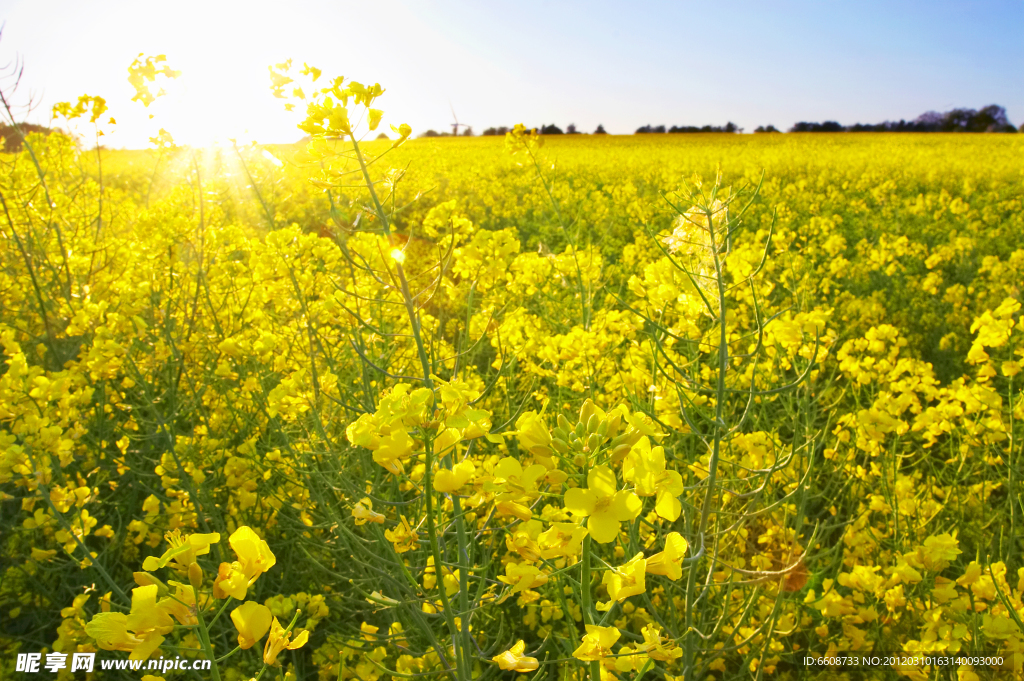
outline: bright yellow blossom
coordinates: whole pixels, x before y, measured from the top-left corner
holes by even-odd
[[[273,615],[268,607],[253,601],[247,601],[231,612],[231,618],[238,632],[238,645],[244,650],[250,648],[265,635],[270,628]]]
[[[107,650],[131,651],[130,659],[147,659],[162,643],[166,634],[170,633],[174,626],[171,616],[157,602],[158,586],[154,584],[135,588],[132,593],[132,606],[129,614],[109,612],[101,612],[94,616],[85,629],[89,636],[95,639],[100,648]]]
[[[435,475],[433,482],[433,486],[437,491],[450,494],[456,492],[461,488],[471,479],[475,472],[475,467],[472,461],[468,459],[458,463],[450,470],[443,468],[438,470]]]
[[[538,587],[548,582],[548,575],[544,573],[537,567],[526,563],[520,564],[512,563],[508,563],[505,568],[506,576],[497,576],[500,581],[512,587],[511,593],[516,594],[526,590]]]
[[[241,526],[229,537],[229,543],[238,557],[243,572],[248,579],[250,587],[260,575],[271,568],[276,564],[276,558],[270,549],[266,541],[262,539],[251,529],[247,526]]]
[[[642,552],[637,554],[628,562],[620,568],[614,568],[605,572],[602,580],[607,590],[611,600],[604,609],[610,607],[613,601],[621,602],[630,596],[642,594],[646,591],[645,572],[647,562]]]
[[[688,546],[687,541],[678,532],[671,532],[666,536],[664,550],[646,560],[646,569],[648,573],[666,576],[673,580],[678,580],[682,575],[682,565]]]
[[[599,543],[610,543],[618,536],[620,523],[638,517],[642,507],[640,500],[633,492],[617,489],[617,482],[614,472],[606,466],[596,466],[588,474],[588,489],[572,488],[565,493],[565,508],[576,516],[588,516],[587,527],[594,540]]]
[[[670,663],[682,656],[682,650],[672,641],[663,641],[658,626],[652,623],[643,628],[642,633],[644,640],[643,648],[649,657],[655,660]]]
[[[398,526],[393,529],[385,530],[385,537],[394,544],[395,552],[402,553],[409,551],[414,548],[418,540],[418,535],[412,527],[406,517],[402,515]]]
[[[538,660],[532,657],[524,656],[525,644],[524,640],[520,640],[508,650],[492,658],[493,661],[498,663],[499,667],[503,670],[510,670],[524,673],[536,670],[539,666]]]
[[[274,617],[269,636],[265,645],[263,660],[267,665],[275,665],[277,657],[284,649],[297,650],[305,645],[309,637],[309,630],[303,630],[291,641],[293,632],[287,631],[281,625],[276,617]]]
[[[621,636],[618,628],[593,625],[586,625],[586,632],[582,639],[582,643],[573,653],[574,658],[584,661],[598,661],[612,654],[611,648]]]
[[[372,511],[372,502],[367,496],[356,503],[351,512],[357,526],[366,524],[368,522],[372,522],[378,524],[383,524],[386,520],[385,515]]]
[[[657,495],[655,509],[659,516],[674,522],[680,515],[682,507],[678,497],[684,490],[681,474],[673,470],[667,470],[664,448],[659,446],[651,447],[649,437],[643,436],[631,449],[623,464],[623,479],[634,483],[634,490],[637,495],[644,497]]]
[[[198,534],[192,534],[182,538],[179,530],[166,533],[165,538],[170,546],[159,558],[151,556],[146,558],[142,565],[145,571],[151,572],[163,567],[173,560],[179,567],[185,569],[200,556],[208,554],[211,544],[218,543],[220,539],[220,533]]]

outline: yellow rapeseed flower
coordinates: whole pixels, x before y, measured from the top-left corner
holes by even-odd
[[[634,483],[636,495],[645,496],[656,496],[656,511],[659,516],[670,521],[675,521],[680,515],[682,507],[678,497],[684,490],[681,474],[673,470],[667,470],[664,448],[659,446],[651,447],[649,438],[645,435],[632,447],[623,464],[623,479]]]
[[[143,570],[151,572],[163,567],[173,560],[180,568],[185,569],[199,557],[209,553],[211,544],[218,543],[220,539],[220,533],[198,534],[192,534],[183,538],[178,530],[173,530],[164,536],[170,547],[158,558],[153,556],[147,557],[143,563]]]
[[[452,471],[444,468],[437,471],[433,481],[433,485],[436,490],[443,493],[454,493],[462,487],[471,479],[475,472],[475,465],[468,459],[454,465]]]
[[[688,542],[678,532],[671,532],[666,536],[665,547],[663,551],[650,557],[646,562],[646,571],[651,574],[656,574],[666,576],[673,580],[678,580],[682,575],[682,562],[688,548]]]
[[[682,651],[672,640],[667,640],[663,642],[657,625],[652,623],[643,628],[642,633],[645,642],[643,648],[649,657],[655,660],[666,662],[672,662],[682,656]]]
[[[131,651],[130,659],[137,660],[146,658],[161,645],[166,634],[170,633],[174,626],[174,621],[165,609],[157,603],[158,585],[152,584],[133,589],[131,611],[127,616],[123,613],[102,612],[95,615],[86,627],[86,633],[93,638],[103,650]]]
[[[611,648],[621,636],[618,628],[593,625],[586,625],[586,631],[581,644],[573,653],[574,658],[584,661],[598,661],[607,656],[612,654]]]
[[[506,576],[497,576],[500,581],[512,587],[511,593],[514,594],[546,584],[548,581],[548,575],[544,573],[537,567],[526,563],[520,564],[512,563],[508,563],[505,568]]]
[[[602,609],[609,609],[614,601],[622,602],[628,597],[646,592],[645,578],[647,562],[642,552],[637,554],[622,567],[609,570],[605,572],[602,580],[611,600]]]
[[[587,527],[594,540],[599,543],[611,543],[618,535],[620,523],[636,518],[642,507],[640,500],[633,492],[617,489],[617,482],[614,472],[606,466],[596,466],[588,474],[588,489],[575,488],[568,490],[565,495],[565,508],[575,516],[588,516]]]
[[[493,661],[497,663],[502,670],[510,670],[522,673],[533,671],[539,667],[539,663],[537,659],[532,657],[524,656],[525,646],[524,640],[520,640],[508,650],[492,658]]]
[[[406,517],[403,514],[400,518],[400,524],[393,529],[385,530],[385,537],[394,544],[395,552],[402,553],[409,551],[415,547],[418,539],[418,535],[412,527]]]
[[[308,630],[303,630],[291,641],[292,631],[287,631],[281,625],[275,616],[273,621],[268,639],[265,645],[264,654],[264,662],[269,665],[273,665],[277,662],[277,657],[284,649],[293,650],[299,649],[308,641],[309,635]]]
[[[385,515],[372,511],[372,501],[367,497],[361,500],[353,507],[352,514],[356,525],[362,525],[368,522],[383,524],[386,520]]]
[[[232,611],[231,618],[238,632],[238,644],[243,649],[249,649],[265,635],[270,628],[273,615],[268,607],[254,601],[247,601]]]
[[[248,526],[242,526],[235,531],[229,539],[229,544],[235,552],[241,565],[243,574],[249,579],[248,584],[250,587],[262,573],[268,570],[276,564],[276,559],[265,540],[260,539],[258,535]]]

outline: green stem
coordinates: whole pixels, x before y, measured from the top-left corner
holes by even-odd
[[[463,663],[467,671],[473,669],[470,657],[471,643],[469,627],[470,609],[469,600],[468,581],[470,566],[468,534],[463,520],[463,512],[460,499],[452,494],[453,509],[457,520],[456,526],[459,555],[459,579],[460,583],[459,602],[460,614],[461,646],[463,657]]]
[[[426,467],[424,496],[426,505],[426,517],[428,537],[431,551],[433,557],[436,583],[442,603],[443,614],[451,636],[455,659],[456,675],[459,681],[468,681],[456,623],[444,582],[444,573],[433,508],[432,469],[433,463],[432,442],[428,436],[425,437]],[[464,627],[466,622],[461,622]]]
[[[653,660],[649,657],[641,668],[637,673],[633,681],[641,681],[645,675],[653,665]]]
[[[206,658],[212,661],[211,668],[214,681],[220,681],[220,677],[219,668],[214,657],[213,648],[210,641],[209,630],[203,618],[202,610],[197,607],[196,612],[199,627],[198,630],[200,642]],[[199,598],[198,590],[192,586],[194,602],[199,603]]]
[[[212,628],[213,626],[221,616],[227,607],[234,599],[232,596],[228,596],[223,604],[214,617],[211,621],[209,626]]]
[[[583,539],[581,566],[581,605],[583,612],[583,617],[585,625],[595,625],[591,600],[591,538],[589,534]],[[589,663],[591,679],[593,681],[600,681],[600,664],[597,660]]]

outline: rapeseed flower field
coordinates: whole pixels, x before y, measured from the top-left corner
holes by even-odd
[[[65,136],[29,134],[21,151],[0,158],[0,676],[13,679],[19,652],[213,659],[207,678],[222,679],[545,679],[984,679],[1020,676],[1024,659],[1024,498],[1022,494],[1024,211],[1024,140],[1016,135],[814,134],[542,137],[520,125],[503,138],[410,139],[409,127],[396,125],[388,140],[358,139],[355,120],[378,126],[382,88],[335,78],[305,104],[307,143],[178,148],[166,134],[148,151],[86,150]],[[901,656],[870,668],[839,670],[805,660],[842,654]],[[104,125],[103,101],[88,97],[58,113]],[[92,678],[191,678],[186,673],[96,672]],[[57,679],[82,678],[67,665],[50,670]]]

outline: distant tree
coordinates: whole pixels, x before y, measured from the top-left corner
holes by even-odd
[[[635,134],[666,133],[666,126],[663,125],[655,126],[648,124],[637,129]]]
[[[565,133],[566,134],[580,134],[580,133],[577,129],[574,123],[570,123],[567,127]]]
[[[763,126],[759,126],[753,131],[756,133],[776,133],[781,132],[773,126],[775,125],[769,124],[767,127]]]
[[[880,124],[862,124],[858,123],[852,126],[847,126],[845,131],[852,132],[877,132],[888,131],[890,125],[896,126],[900,124],[892,124],[887,122]],[[901,123],[905,123],[902,120]]]
[[[1004,107],[993,104],[983,108],[974,115],[968,128],[972,131],[999,132],[1014,132],[1017,130],[1009,122]]]
[[[602,124],[599,124],[597,128],[594,132],[593,134],[607,134],[607,133]]]
[[[23,145],[23,140],[21,134],[38,133],[49,134],[55,132],[62,132],[41,125],[26,123],[21,123],[17,126],[22,131],[20,135],[14,125],[0,124],[0,136],[3,142],[3,151],[6,153],[15,153],[21,150]]]
[[[908,131],[927,132],[939,131],[943,123],[943,114],[933,111],[929,111],[922,114],[908,124],[907,125]]]
[[[504,136],[509,131],[509,127],[502,126],[500,127],[491,127],[484,130],[482,134],[484,136],[495,136],[499,135]]]
[[[842,125],[835,121],[825,121],[824,123],[810,122],[797,122],[788,132],[841,132],[845,130]]]
[[[433,129],[429,129],[419,135],[419,137],[424,138],[438,137],[443,136],[442,133],[439,133]]]
[[[471,126],[466,126],[464,131],[461,134],[461,136],[474,136],[474,134]]]
[[[971,131],[971,123],[977,113],[974,109],[957,108],[947,112],[944,114],[940,127],[943,131],[952,132]]]
[[[743,129],[737,127],[734,123],[729,122],[724,126],[717,126],[705,125],[701,127],[693,126],[673,126],[667,131],[670,133],[734,133]]]
[[[1016,128],[1008,121],[1004,107],[992,104],[979,110],[959,108],[943,113],[929,111],[912,120],[887,121],[876,124],[864,124],[860,123],[844,128],[851,132],[1016,132]]]
[[[540,134],[546,135],[563,134],[563,131],[554,124],[542,126],[540,130]]]
[[[387,134],[382,132],[375,138],[378,140],[386,140],[391,139],[386,135]]]

